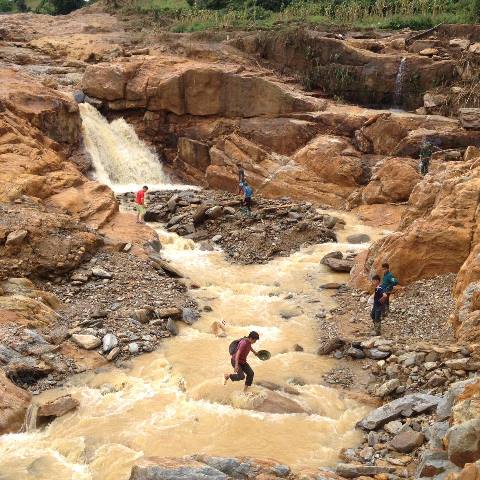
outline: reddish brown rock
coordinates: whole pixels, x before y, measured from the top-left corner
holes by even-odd
[[[418,172],[417,161],[407,158],[387,158],[372,177],[369,183],[362,191],[362,198],[364,203],[369,204],[397,202],[404,202],[408,200],[415,186],[422,178]]]
[[[16,386],[9,380],[0,369],[0,434],[10,433],[19,431],[23,424],[26,412],[31,400],[31,394],[28,392]]]

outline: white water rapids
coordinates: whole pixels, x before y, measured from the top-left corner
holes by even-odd
[[[332,249],[345,251],[358,247],[344,243],[317,245],[264,265],[232,265],[225,260],[221,252],[202,251],[190,240],[185,240],[156,226],[163,245],[162,255],[199,287],[190,293],[198,302],[202,316],[192,327],[181,324],[179,336],[166,340],[158,351],[134,359],[126,369],[111,367],[97,373],[91,372],[73,377],[64,388],[42,394],[47,399],[70,393],[81,402],[79,409],[56,420],[43,430],[0,437],[0,480],[127,480],[133,463],[141,456],[179,456],[197,453],[227,456],[270,457],[300,470],[335,464],[340,448],[355,446],[361,435],[353,429],[355,424],[369,409],[333,389],[322,386],[322,375],[336,365],[334,361],[315,354],[322,336],[314,316],[323,308],[327,311],[335,305],[330,293],[320,288],[321,284],[346,280],[346,275],[331,273],[319,260]],[[222,385],[222,374],[230,369],[228,343],[253,329],[260,332],[258,348],[271,350],[272,358],[265,362],[251,358],[256,381],[269,381],[285,387],[296,377],[298,395],[283,393],[282,398],[298,403],[306,413],[265,413],[254,410],[255,401],[268,391],[254,384],[251,397],[243,397],[241,383]],[[86,145],[95,145],[98,176],[109,175],[110,181],[138,183],[134,168],[129,164],[132,158],[149,158],[138,138],[120,134],[122,123],[108,124],[100,118],[101,129],[92,130],[94,113],[82,106]],[[340,214],[347,220],[347,226],[339,240],[360,229],[354,217]],[[211,332],[211,323],[225,320],[227,337],[222,339]],[[150,180],[152,184],[163,179],[161,169]],[[120,136],[127,147],[112,148]],[[362,226],[361,231],[376,237],[376,232]],[[305,351],[294,351],[294,344],[300,344]],[[124,169],[117,173],[115,165]]]

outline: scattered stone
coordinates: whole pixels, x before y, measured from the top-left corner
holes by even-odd
[[[108,361],[112,361],[116,359],[120,353],[120,348],[118,347],[114,347],[109,353],[106,358],[107,358]]]
[[[395,473],[395,467],[381,466],[373,466],[357,464],[347,464],[341,463],[336,465],[336,473],[341,476],[347,478],[356,478],[362,476],[374,476],[387,473]]]
[[[112,349],[118,346],[118,342],[117,337],[113,334],[109,333],[105,335],[104,336],[102,340],[102,349],[104,353],[110,352]]]
[[[317,354],[320,355],[327,355],[338,349],[343,347],[345,343],[346,342],[342,339],[337,337],[328,340],[318,349]]]
[[[409,453],[422,445],[425,441],[425,437],[423,433],[415,431],[410,429],[411,430],[404,431],[398,434],[391,440],[390,444],[393,449],[399,452],[404,453]]]
[[[93,267],[91,272],[93,276],[98,278],[105,279],[111,279],[113,278],[113,274],[103,269],[96,267],[94,269]]]
[[[82,348],[87,350],[91,350],[97,348],[102,342],[99,338],[93,335],[72,334],[72,341]]]
[[[369,235],[360,233],[361,234],[355,234],[347,236],[347,242],[354,244],[368,243],[371,239]]]
[[[384,430],[391,434],[396,435],[400,432],[403,427],[403,426],[402,422],[396,420],[388,423],[383,426]]]
[[[23,243],[24,240],[28,234],[28,230],[16,230],[8,234],[5,243],[6,246],[17,246]]]
[[[346,354],[351,357],[357,359],[362,359],[366,356],[362,349],[351,346],[347,351]]]
[[[133,354],[137,354],[139,351],[139,346],[137,343],[133,342],[129,344],[128,345],[128,349],[129,353]]]
[[[177,307],[165,307],[167,308],[156,309],[155,313],[157,317],[163,319],[167,318],[171,318],[175,320],[179,320],[182,319],[182,314],[183,312],[181,308]]]
[[[396,379],[391,379],[380,386],[376,391],[376,395],[383,398],[387,396],[396,390],[400,385],[400,380]]]

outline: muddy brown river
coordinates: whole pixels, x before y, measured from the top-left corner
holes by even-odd
[[[346,275],[331,273],[319,260],[332,249],[345,251],[360,248],[343,242],[348,234],[363,232],[375,239],[380,233],[361,225],[352,215],[338,214],[346,220],[348,226],[339,232],[339,243],[308,247],[286,258],[279,258],[267,264],[245,266],[228,263],[220,251],[202,251],[190,240],[183,239],[156,226],[163,245],[162,254],[192,282],[200,287],[190,290],[203,312],[201,318],[192,326],[179,324],[179,336],[166,340],[158,351],[134,359],[127,368],[109,368],[72,377],[64,388],[43,393],[43,400],[70,393],[81,402],[78,410],[54,421],[45,429],[0,437],[0,480],[128,480],[133,462],[141,456],[180,456],[197,453],[233,456],[269,457],[289,465],[295,470],[334,464],[341,448],[354,446],[361,438],[353,425],[369,411],[367,407],[343,395],[340,391],[322,386],[322,375],[335,366],[335,360],[315,354],[324,335],[315,316],[321,310],[329,311],[335,304],[329,291],[319,288],[323,283],[345,281]],[[250,357],[257,382],[272,382],[281,386],[295,384],[296,393],[276,393],[276,403],[281,402],[280,414],[259,411],[270,390],[255,384],[247,396],[242,393],[243,385],[239,383],[223,386],[222,374],[230,369],[228,346],[232,340],[246,335],[252,329],[261,333],[256,347],[272,352],[272,358],[265,362]],[[90,143],[96,164],[107,161],[108,151],[101,142],[110,142],[120,159],[121,151],[133,148],[131,138],[144,149],[126,123],[119,126],[129,134],[112,134],[109,125],[90,110],[81,113],[93,121],[84,133]],[[218,337],[211,332],[211,323],[225,321],[226,337]],[[304,352],[294,351],[294,344],[302,345]],[[212,311],[203,311],[208,304]]]

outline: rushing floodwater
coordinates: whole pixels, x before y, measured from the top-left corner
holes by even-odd
[[[344,250],[353,246],[345,244],[327,244],[310,247],[287,258],[277,259],[265,265],[241,266],[227,263],[221,252],[201,252],[192,242],[159,230],[166,257],[201,288],[191,291],[201,306],[209,305],[213,311],[207,312],[191,327],[181,324],[180,335],[165,342],[159,351],[135,359],[129,369],[111,368],[103,372],[83,374],[73,378],[67,388],[43,394],[47,399],[69,392],[81,401],[79,410],[55,421],[43,431],[0,437],[0,478],[11,480],[35,479],[116,480],[128,479],[132,463],[142,455],[176,456],[197,453],[237,456],[245,455],[273,458],[297,468],[316,467],[334,463],[341,448],[355,445],[360,438],[353,425],[366,413],[367,408],[331,389],[321,386],[322,374],[334,366],[333,360],[315,355],[322,333],[318,330],[314,317],[318,310],[334,306],[329,293],[318,288],[323,283],[346,279],[343,275],[330,273],[319,262],[322,256],[334,248]],[[254,385],[251,397],[243,397],[241,383],[223,386],[221,376],[229,367],[228,344],[233,339],[244,335],[253,328],[262,335],[258,346],[272,351],[272,358],[267,362],[251,359],[257,380],[265,380],[284,385],[293,377],[301,378],[306,385],[297,388],[301,395],[290,397],[303,405],[311,414],[269,414],[250,410],[253,401],[266,390]],[[211,322],[226,321],[227,338],[218,338],[210,332]],[[293,352],[296,342],[304,347],[305,352]]]
[[[298,469],[334,464],[341,448],[355,445],[361,439],[353,426],[369,409],[337,391],[321,386],[322,375],[335,365],[333,360],[315,354],[322,337],[314,317],[321,310],[329,310],[334,304],[329,292],[319,288],[321,284],[346,280],[346,275],[331,273],[319,263],[323,255],[333,250],[347,250],[355,247],[344,243],[318,245],[263,265],[241,266],[228,263],[221,252],[203,252],[191,241],[166,232],[158,227],[165,257],[199,287],[190,291],[201,307],[211,306],[192,327],[180,323],[180,336],[165,341],[158,351],[134,359],[128,368],[118,369],[113,366],[97,373],[92,372],[73,377],[65,388],[41,394],[47,400],[69,392],[80,401],[79,409],[55,421],[43,430],[0,437],[0,480],[128,480],[133,462],[142,455],[175,456],[198,453],[234,456],[270,457]],[[141,167],[149,169],[150,158],[145,153],[145,147],[124,123],[109,124],[91,107],[81,106],[86,144],[94,159],[99,179],[115,187],[128,183],[149,183],[131,171],[123,156],[142,158]],[[266,393],[266,389],[254,385],[250,395],[243,396],[241,383],[222,385],[222,374],[230,369],[228,347],[230,341],[245,335],[252,329],[259,331],[261,337],[258,347],[272,351],[272,358],[264,363],[252,357],[255,379],[287,385],[293,377],[300,379],[304,385],[296,387],[300,395],[284,395],[300,403],[307,413],[287,414],[262,413],[253,409]],[[341,242],[347,234],[361,231],[376,236],[350,216],[344,215],[348,226],[340,235]],[[210,332],[213,321],[225,321],[227,338],[219,338]],[[158,164],[159,171],[150,179],[154,184],[165,180]],[[304,348],[303,352],[293,351],[296,343]],[[126,170],[121,175],[116,168]]]

